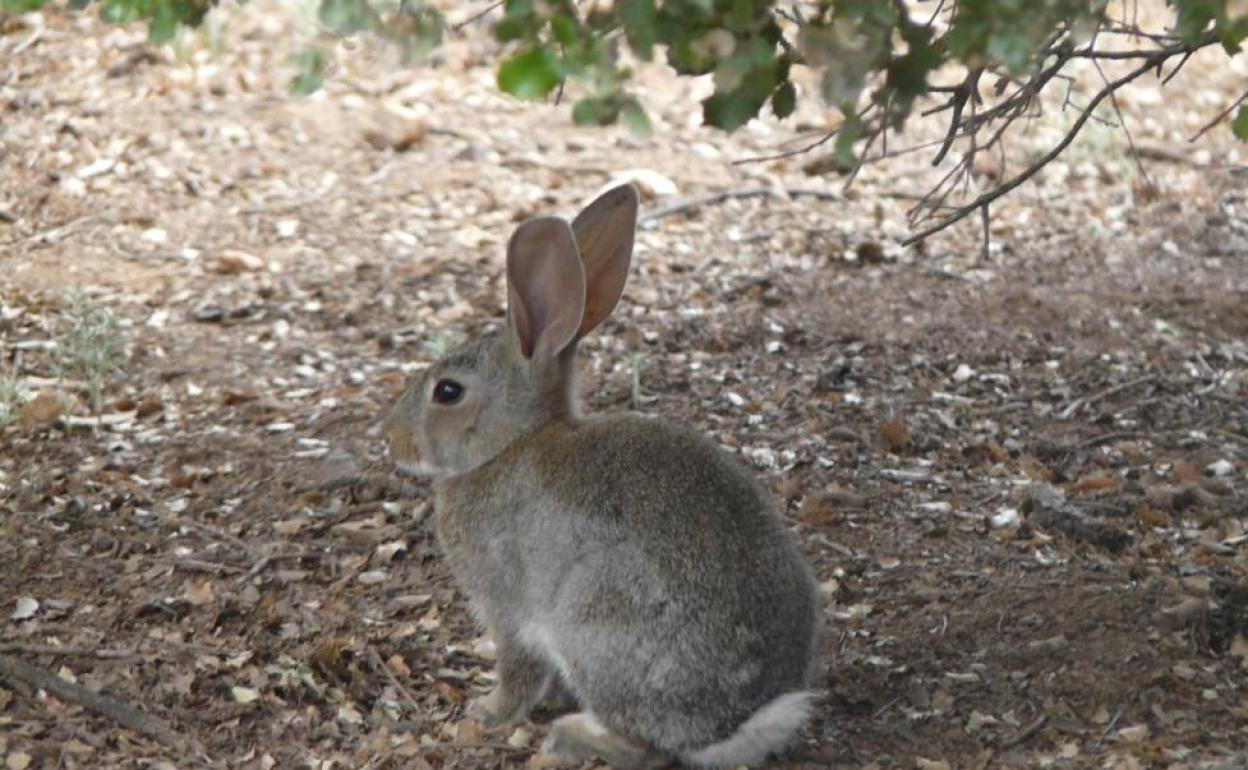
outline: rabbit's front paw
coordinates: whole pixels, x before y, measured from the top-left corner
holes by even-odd
[[[507,709],[500,687],[496,687],[493,691],[484,696],[474,698],[469,701],[465,710],[465,716],[479,722],[488,727],[498,726],[509,721],[513,718],[512,709]]]

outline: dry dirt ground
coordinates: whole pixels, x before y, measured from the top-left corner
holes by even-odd
[[[1121,104],[1155,190],[1147,189],[1118,129],[1098,123],[1040,178],[994,209],[991,248],[982,254],[978,224],[959,226],[914,249],[900,249],[908,203],[936,176],[923,152],[872,166],[841,196],[842,179],[803,171],[816,155],[742,166],[730,162],[786,148],[830,119],[812,104],[785,125],[762,122],[728,137],[696,127],[699,88],[645,67],[639,76],[657,122],[652,138],[571,127],[565,106],[519,104],[495,93],[481,23],[454,37],[430,68],[397,71],[363,42],[339,50],[324,92],[302,100],[285,95],[298,34],[277,7],[258,3],[165,49],[150,49],[141,31],[60,13],[0,19],[0,374],[19,391],[0,449],[0,654],[125,702],[188,739],[144,736],[44,685],[0,673],[0,756],[8,767],[523,767],[542,738],[542,723],[493,735],[460,718],[465,698],[488,688],[489,662],[431,538],[427,486],[389,476],[376,424],[408,375],[449,340],[500,323],[502,246],[514,222],[534,213],[570,213],[614,177],[642,168],[648,214],[622,307],[583,348],[583,390],[591,409],[657,412],[709,431],[764,476],[822,579],[828,624],[818,717],[778,768],[1099,767],[1244,768],[1248,737],[1248,178],[1225,125],[1191,145],[1186,138],[1243,90],[1248,66],[1215,53],[1195,59],[1163,94],[1151,81],[1124,93]],[[61,372],[72,290],[121,317],[128,342],[120,371],[105,381],[105,426],[92,429],[82,383]],[[1052,104],[1012,146],[1022,160],[1037,153],[1071,117]],[[762,191],[652,216],[707,193]],[[941,127],[917,125],[906,139],[917,143]]]

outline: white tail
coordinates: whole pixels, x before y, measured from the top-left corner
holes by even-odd
[[[686,765],[701,768],[724,768],[755,765],[764,761],[769,755],[786,747],[809,719],[815,694],[806,690],[785,694],[767,703],[754,713],[730,736],[724,740],[699,749],[683,752],[679,758]]]

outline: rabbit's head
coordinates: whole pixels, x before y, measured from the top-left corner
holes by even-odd
[[[557,217],[534,218],[519,225],[507,246],[508,323],[505,329],[460,346],[415,377],[383,423],[382,430],[396,464],[409,473],[438,476],[458,475],[485,463],[516,440],[553,419],[575,417],[575,351],[577,341],[609,315],[623,291],[632,251],[638,206],[637,192],[630,184],[605,192],[569,223]]]

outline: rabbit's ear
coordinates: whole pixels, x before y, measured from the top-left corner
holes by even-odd
[[[573,233],[566,221],[552,216],[528,220],[519,226],[510,239],[507,254],[508,310],[521,352],[525,358],[548,362],[576,339],[585,308],[585,275]]]
[[[584,265],[586,288],[586,306],[577,337],[583,336],[597,326],[612,310],[620,298],[626,281],[633,248],[639,202],[637,190],[630,184],[624,184],[602,194],[575,217],[571,225]]]

